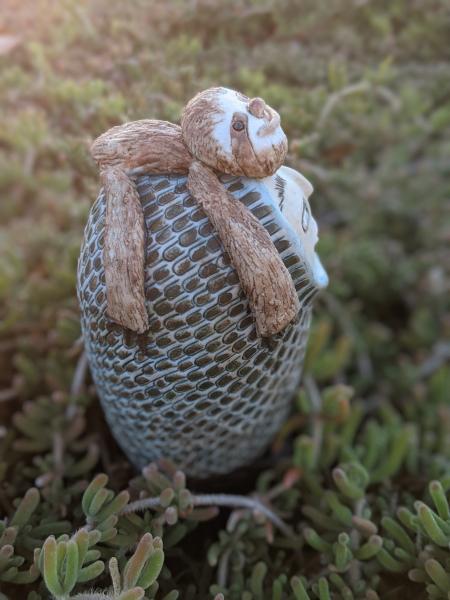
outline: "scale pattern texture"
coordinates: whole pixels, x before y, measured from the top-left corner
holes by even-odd
[[[272,205],[273,201],[261,182],[240,178],[223,178],[223,182],[233,195],[248,206],[267,229],[292,276],[302,305],[298,320],[269,343],[258,339],[248,305],[229,260],[204,213],[189,194],[184,176],[145,176],[137,179],[147,230],[145,288],[150,321],[150,330],[140,336],[115,324],[106,315],[106,299],[102,255],[106,198],[102,191],[90,212],[78,267],[78,291],[86,349],[91,370],[106,417],[115,437],[131,461],[139,468],[162,457],[171,459],[190,476],[201,477],[228,472],[250,461],[263,451],[288,414],[292,397],[299,382],[311,315],[311,301],[316,291],[300,258],[287,238],[280,213]]]

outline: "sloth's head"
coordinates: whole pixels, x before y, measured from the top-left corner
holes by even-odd
[[[328,277],[316,251],[316,245],[318,241],[318,226],[312,214],[309,199],[313,189],[312,185],[303,175],[291,168],[282,166],[275,175],[263,180],[263,184],[267,187],[272,198],[282,214],[292,229],[301,247],[301,254],[305,264],[308,268],[314,284],[319,288],[327,287]]]
[[[260,178],[273,174],[283,164],[287,151],[287,139],[281,127],[279,114],[259,98],[250,99],[241,93],[225,88],[219,87],[209,89],[196,95],[186,106],[181,119],[182,134],[184,142],[193,156],[205,164],[226,174]]]

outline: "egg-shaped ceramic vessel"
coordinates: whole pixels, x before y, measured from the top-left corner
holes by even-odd
[[[258,337],[247,300],[242,291],[236,274],[207,217],[188,192],[186,176],[144,175],[136,181],[145,217],[146,239],[145,293],[151,328],[145,333],[137,334],[111,321],[107,315],[103,254],[105,197],[102,191],[90,212],[78,267],[78,289],[83,334],[91,371],[107,420],[116,439],[130,460],[139,468],[162,457],[170,459],[190,476],[201,478],[229,472],[249,462],[265,449],[289,413],[292,398],[299,383],[311,317],[312,301],[318,289],[326,283],[326,276],[314,251],[301,239],[292,220],[298,218],[298,231],[305,231],[305,222],[312,218],[305,209],[308,194],[298,185],[298,217],[283,214],[287,184],[279,173],[271,178],[260,180],[223,176],[221,180],[229,191],[249,208],[267,229],[294,281],[301,305],[297,320],[269,342]]]

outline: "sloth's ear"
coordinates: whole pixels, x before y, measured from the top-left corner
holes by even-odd
[[[286,166],[282,166],[278,171],[280,176],[288,180],[294,181],[302,190],[306,198],[308,199],[314,190],[312,185],[309,180],[296,170]]]

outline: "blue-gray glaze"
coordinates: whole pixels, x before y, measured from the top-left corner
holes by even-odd
[[[243,178],[222,178],[231,193],[247,205],[268,230],[296,285],[302,307],[297,321],[269,343],[258,339],[248,304],[241,290],[234,270],[207,218],[187,190],[185,176],[143,176],[136,180],[144,212],[147,235],[145,289],[150,325],[148,333],[138,335],[115,324],[106,315],[106,298],[102,255],[106,198],[102,191],[90,212],[78,266],[78,292],[83,333],[90,367],[107,420],[116,439],[131,461],[139,468],[162,457],[169,458],[189,475],[199,477],[229,472],[250,461],[263,451],[288,415],[292,397],[299,382],[311,315],[311,301],[316,291],[308,271],[289,237],[283,218],[266,189],[260,182]]]

